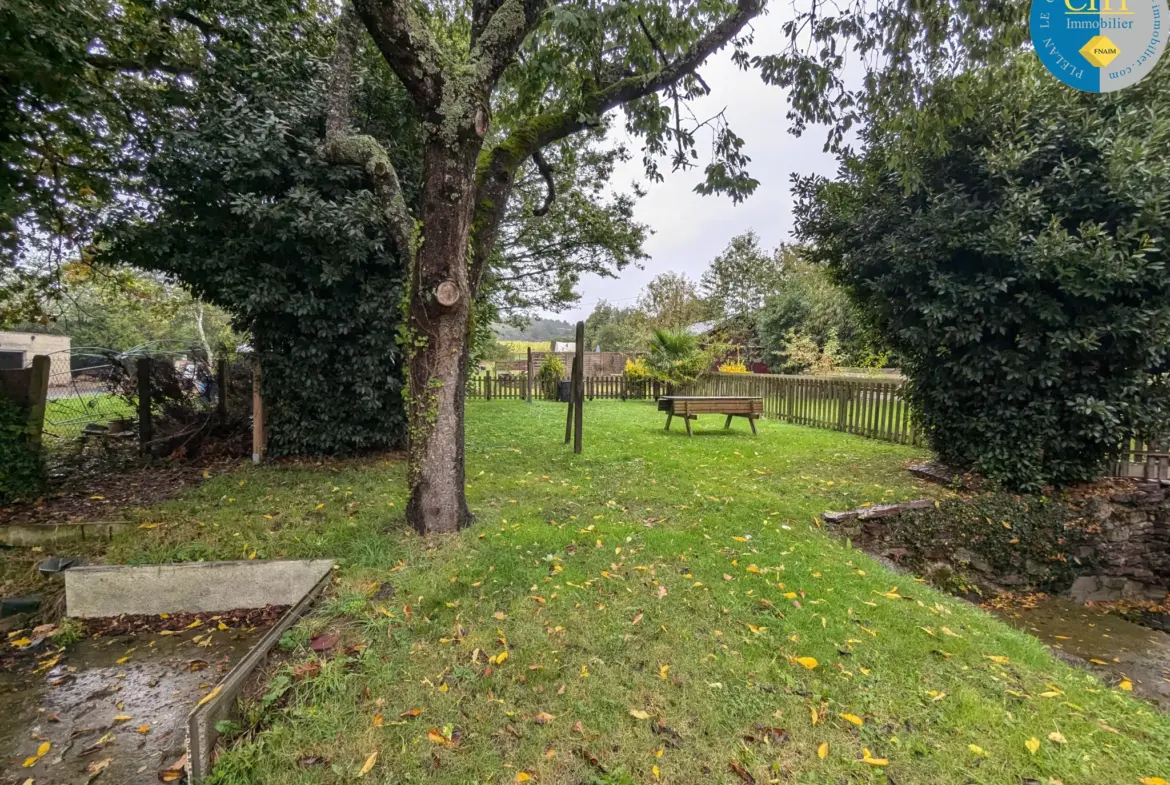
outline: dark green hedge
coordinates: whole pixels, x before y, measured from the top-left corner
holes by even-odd
[[[231,312],[239,329],[250,331],[252,345],[261,361],[271,453],[345,455],[400,446],[405,433],[403,354],[398,342],[405,273],[386,244],[381,212],[360,170],[326,165],[316,150],[323,136],[326,61],[319,56],[331,45],[307,34],[304,51],[269,53],[258,62],[237,62],[227,53],[192,98],[192,107],[173,128],[158,129],[163,140],[147,163],[143,201],[107,228],[103,258],[175,274],[199,296]],[[394,97],[384,93],[385,132],[409,142],[414,113],[394,111]],[[395,130],[396,117],[406,125]]]
[[[920,115],[903,115],[897,132],[869,131],[862,154],[847,161],[837,182],[812,179],[799,181],[798,229],[851,292],[898,357],[910,381],[909,396],[941,460],[1025,491],[1091,480],[1130,436],[1163,437],[1170,429],[1170,275],[1165,234],[1170,226],[1170,69],[1162,68],[1139,84],[1109,96],[1082,93],[1059,84],[1028,55],[1012,68],[941,83],[936,97]],[[957,104],[969,115],[960,125],[939,127]]]
[[[17,501],[33,499],[42,491],[45,480],[45,468],[42,448],[28,439],[27,413],[25,409],[4,398],[0,398],[0,505],[6,505]]]

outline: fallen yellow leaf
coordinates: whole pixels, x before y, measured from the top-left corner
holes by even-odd
[[[521,783],[530,781],[532,779],[529,773],[521,771],[516,774],[515,778],[515,782]]]
[[[812,657],[804,656],[806,657],[798,657],[793,660],[805,668],[810,670],[815,669],[818,665],[818,661]]]
[[[829,750],[829,745],[827,742],[823,742],[818,746],[817,753],[819,759],[824,759],[828,756]]]
[[[873,758],[868,748],[863,748],[863,754],[862,763],[869,765],[883,767],[888,765],[889,761],[885,758]]]
[[[150,732],[150,726],[147,724],[143,724],[136,729],[138,733],[144,735]]]
[[[1010,659],[1008,657],[1000,655],[983,655],[988,659],[998,664],[1006,664],[1010,663]]]
[[[657,764],[652,766],[652,774],[655,780],[660,779],[660,770]]]
[[[984,749],[977,745],[973,744],[969,744],[968,747],[971,752],[976,755],[983,756],[987,756],[988,754]]]
[[[1040,740],[1033,736],[1024,742],[1025,746],[1031,754],[1035,755],[1040,746]]]
[[[1141,785],[1170,785],[1170,782],[1160,777],[1143,777],[1138,780]]]
[[[847,713],[843,713],[838,716],[847,721],[860,727],[864,725],[864,720],[860,717],[856,715]]]
[[[649,719],[650,715],[646,712],[641,710],[634,709],[630,709],[628,714],[636,719],[643,720]]]
[[[820,718],[817,710],[814,706],[810,711],[811,715],[811,721],[814,726],[818,724]]]
[[[1131,680],[1127,679],[1123,679],[1118,686],[1121,690],[1128,691],[1133,691],[1133,684]]]
[[[363,777],[375,766],[378,756],[378,752],[376,751],[370,753],[357,775],[359,777]]]

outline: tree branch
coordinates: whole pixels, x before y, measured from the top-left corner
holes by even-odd
[[[418,14],[409,0],[353,0],[356,11],[388,64],[406,88],[417,106],[427,115],[434,116],[441,100],[444,81],[442,70],[442,56],[425,21]]]
[[[352,7],[347,2],[338,21],[336,45],[330,69],[325,141],[320,150],[323,158],[333,164],[361,166],[372,180],[375,192],[384,210],[388,229],[400,257],[407,266],[413,261],[415,246],[414,221],[406,205],[397,173],[383,146],[373,136],[352,134],[349,123],[352,90],[354,78],[354,56],[360,39],[361,23]]]
[[[489,153],[483,153],[477,175],[477,196],[472,241],[472,259],[469,280],[472,297],[477,294],[484,268],[491,254],[513,185],[516,170],[523,161],[547,145],[599,123],[602,115],[616,107],[670,87],[693,72],[712,54],[728,43],[748,22],[763,10],[763,0],[738,0],[736,11],[716,25],[672,63],[667,63],[655,71],[623,78],[585,95],[567,109],[538,116],[516,129]]]
[[[556,188],[553,176],[553,170],[539,149],[532,153],[532,159],[538,171],[545,181],[547,185],[547,192],[545,200],[542,206],[533,210],[534,217],[541,217],[547,214],[552,204],[556,198]]]
[[[548,0],[502,0],[484,21],[482,30],[472,47],[470,61],[477,66],[474,70],[477,76],[474,84],[470,86],[473,93],[479,95],[489,94],[527,36],[539,23],[542,14],[547,6]],[[497,0],[484,0],[484,14]]]

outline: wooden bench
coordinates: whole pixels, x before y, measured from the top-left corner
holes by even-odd
[[[693,436],[691,421],[697,419],[698,414],[709,414],[726,415],[725,429],[730,427],[733,417],[744,417],[748,419],[753,435],[759,435],[754,421],[763,414],[762,397],[684,396],[665,396],[658,400],[658,410],[668,412],[665,430],[669,431],[672,419],[677,416],[684,419],[688,436]]]

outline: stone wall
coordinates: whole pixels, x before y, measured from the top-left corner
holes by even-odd
[[[1170,586],[1170,482],[1133,481],[1126,483],[1111,483],[1117,490],[1107,496],[1095,496],[1084,501],[1081,510],[1087,524],[1096,530],[1097,535],[1093,553],[1098,566],[1097,574],[1078,577],[1070,591],[1070,596],[1079,601],[1100,601],[1120,599],[1164,599]]]
[[[1068,515],[1057,517],[1051,527],[1060,540],[1069,542],[1068,560],[1060,565],[1064,579],[1058,589],[1068,588],[1069,596],[1080,602],[1125,599],[1165,601],[1170,590],[1170,482],[1112,479],[1056,497]],[[1055,572],[1051,560],[1027,553],[1013,559],[1009,567],[1001,559],[999,567],[974,544],[947,537],[929,542],[909,541],[914,533],[890,523],[907,512],[937,506],[932,501],[922,500],[905,504],[864,508],[846,512],[826,513],[822,518],[831,531],[850,538],[857,546],[895,563],[916,560],[902,565],[942,585],[958,575],[962,584],[978,586],[983,592],[1051,590]],[[1000,522],[988,520],[992,532]],[[994,533],[1010,536],[1012,529]]]

